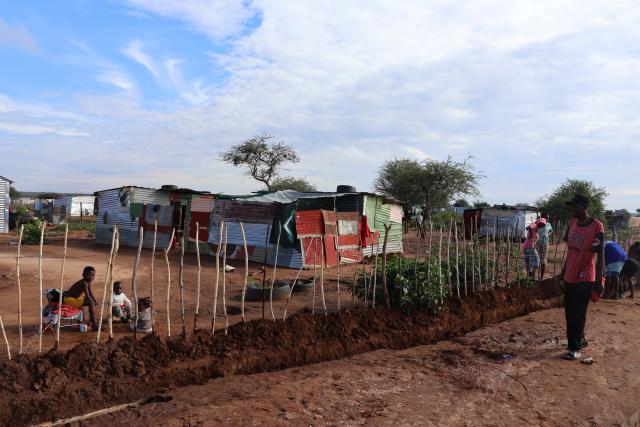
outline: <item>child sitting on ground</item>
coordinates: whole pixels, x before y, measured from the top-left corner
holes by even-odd
[[[112,314],[115,321],[119,320],[124,323],[128,323],[132,318],[132,305],[130,300],[126,296],[123,292],[121,281],[116,281],[113,286],[112,301]]]

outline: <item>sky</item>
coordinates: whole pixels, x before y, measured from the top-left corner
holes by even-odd
[[[261,186],[217,158],[221,151],[265,131],[296,148],[302,161],[288,167],[284,174],[306,177],[322,190],[331,191],[340,183],[371,191],[378,168],[384,161],[399,158],[465,160],[468,156],[485,177],[481,181],[482,199],[492,203],[531,203],[569,178],[589,180],[609,190],[608,207],[640,209],[640,187],[636,173],[640,157],[640,8],[634,0],[587,1],[507,0],[450,1],[440,0],[367,1],[221,0],[0,0],[0,175],[12,179],[20,191],[88,192],[125,185],[158,186],[168,184],[230,194],[255,191]]]

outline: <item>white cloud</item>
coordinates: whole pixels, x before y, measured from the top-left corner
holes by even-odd
[[[79,137],[90,137],[90,134],[71,129],[61,129],[52,127],[29,124],[24,124],[6,123],[0,122],[0,130],[10,134],[27,135],[39,135],[52,133],[60,136]]]
[[[640,42],[639,9],[634,1],[530,1],[485,0],[477,2],[371,1],[364,4],[335,1],[309,3],[271,0],[241,1],[159,1],[133,0],[128,2],[152,20],[154,14],[186,23],[214,41],[216,69],[210,74],[195,75],[190,67],[190,52],[160,52],[161,40],[146,42],[134,38],[122,52],[145,68],[163,88],[169,88],[186,101],[149,106],[143,95],[79,96],[69,109],[83,119],[64,123],[66,128],[92,134],[93,148],[85,151],[124,181],[152,185],[162,184],[162,171],[171,170],[171,178],[186,186],[209,182],[208,189],[230,193],[257,188],[251,181],[228,178],[240,173],[216,160],[217,151],[261,131],[269,131],[296,147],[303,161],[291,167],[292,173],[313,177],[322,188],[331,189],[335,184],[349,183],[369,190],[377,167],[392,156],[443,159],[450,153],[460,160],[470,154],[487,177],[482,183],[485,200],[498,203],[530,202],[567,178],[585,178],[616,190],[617,181],[635,182],[635,159],[640,158],[638,106],[640,58],[634,47]],[[624,207],[633,196],[619,189],[608,199],[614,207]],[[260,17],[258,26],[247,33],[248,19]],[[127,80],[112,79],[111,84],[124,89]],[[45,117],[33,117],[33,125],[42,125]],[[97,175],[95,186],[107,179]],[[216,80],[221,73],[228,77],[222,82]],[[111,64],[103,70],[119,69]]]
[[[27,29],[20,25],[11,26],[0,18],[0,45],[3,45],[7,47],[16,48],[20,49],[29,53],[35,53],[40,50],[39,46],[35,38],[29,33]]]
[[[131,41],[127,47],[123,51],[124,54],[134,61],[146,68],[148,72],[152,74],[154,78],[159,79],[160,77],[159,73],[152,59],[143,51],[144,45],[140,40],[135,39]]]
[[[124,0],[139,10],[150,12],[170,18],[177,18],[186,22],[195,29],[204,33],[212,39],[217,41],[240,33],[245,26],[246,21],[256,13],[244,0]]]
[[[106,70],[99,73],[97,77],[98,81],[100,81],[114,86],[124,90],[129,90],[135,87],[135,84],[129,76],[125,73],[115,70]]]

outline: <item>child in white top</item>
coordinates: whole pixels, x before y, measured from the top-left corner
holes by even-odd
[[[132,319],[131,310],[132,305],[131,302],[122,291],[122,283],[118,281],[113,284],[112,303],[112,313],[115,321],[119,320],[124,323],[128,323]]]

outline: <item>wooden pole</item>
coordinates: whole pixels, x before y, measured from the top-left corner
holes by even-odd
[[[521,249],[522,241],[521,243],[522,238],[519,234],[519,221],[518,219],[518,224],[516,228],[517,250],[516,261],[516,277],[518,277],[519,279],[521,266],[520,257]],[[519,281],[518,284],[520,283]]]
[[[306,259],[306,255],[315,239],[315,237],[310,240],[306,250],[303,254],[303,260],[302,264],[297,273],[291,287],[285,306],[283,317],[283,321],[286,320],[287,309],[292,296],[293,291],[295,286],[304,267],[304,260]],[[354,278],[354,282],[355,284],[355,280]],[[357,270],[357,265],[356,268]]]
[[[225,237],[223,258],[222,283],[222,300],[223,314],[225,318],[225,325],[224,329],[225,335],[227,335],[229,322],[228,317],[226,306],[226,263],[227,259],[228,239],[228,227],[226,227],[224,231],[225,231]]]
[[[485,239],[485,282],[486,287],[488,288],[492,285],[489,269],[489,251],[490,247],[489,228],[489,224],[487,220],[484,227]]]
[[[45,224],[44,220],[41,224],[40,235],[39,260],[38,267],[39,265],[39,301],[38,314],[37,319],[39,319],[38,325],[38,351],[42,353],[42,317],[43,295],[43,247],[45,228]]]
[[[68,223],[65,223],[65,229],[64,246],[62,262],[61,268],[60,283],[60,289],[58,305],[59,314],[58,319],[56,331],[56,336],[55,349],[57,350],[59,347],[61,324],[61,319],[62,307],[64,288],[64,283],[65,263],[67,254],[68,236]]]
[[[479,223],[476,217],[475,226],[476,230],[475,239],[477,259],[478,279],[479,287],[484,290],[482,279],[482,256],[480,238],[480,230]]]
[[[317,239],[316,241],[314,237],[314,268],[313,272],[312,301],[312,314],[315,314],[315,309],[316,291],[316,287],[317,265],[317,256],[318,248]]]
[[[379,236],[378,238],[378,242],[377,242],[375,247],[374,266],[372,285],[372,308],[375,308],[376,299],[377,277],[378,256],[379,242]]]
[[[114,252],[116,239],[118,231],[117,230],[118,226],[114,225],[112,236],[111,248],[106,271],[101,304],[101,309],[99,318],[98,323],[98,329],[97,333],[96,342],[98,343],[100,342],[100,338],[104,313],[104,307],[106,303],[107,292],[106,292],[110,277],[109,278],[109,273],[111,268],[111,264],[113,260],[113,254]]]
[[[385,304],[387,309],[390,310],[390,301],[387,283],[386,268],[387,270],[387,245],[389,232],[391,228],[391,224],[387,225],[388,224],[383,224],[385,232],[384,243],[383,241],[382,268],[383,292],[384,292]]]
[[[275,285],[275,281],[277,268],[277,264],[279,252],[279,245],[281,236],[282,226],[280,222],[278,222],[278,235],[276,245],[275,259],[273,267],[273,271],[271,284],[270,295],[270,310],[272,317],[272,319],[275,323],[275,316],[273,308],[273,292]]]
[[[431,276],[430,274],[431,272],[431,264],[432,246],[432,242],[433,226],[431,216],[430,214],[429,219],[429,241],[428,245],[427,264],[427,280],[430,280]]]
[[[510,261],[511,253],[511,229],[508,225],[507,230],[507,249],[506,264],[505,281],[505,286],[509,286]]]
[[[341,261],[340,252],[338,247],[336,247],[337,256],[338,257],[337,272],[337,310],[340,311],[341,307],[341,303],[340,299],[341,295],[340,280],[340,267]],[[338,245],[337,244],[338,238],[336,236],[336,246]]]
[[[493,262],[494,262],[492,270],[492,276],[494,284],[494,288],[498,286],[498,274],[499,276],[498,257],[498,218],[496,215],[494,230],[494,245]]]
[[[468,290],[467,267],[467,253],[468,249],[466,239],[466,225],[463,220],[462,230],[463,240],[463,246],[464,250],[463,255],[463,272],[464,288],[465,296],[469,295],[468,294]]]
[[[271,229],[271,225],[268,225],[267,232],[265,238],[265,251],[263,263],[263,267],[262,290],[262,319],[265,319],[265,310],[266,294],[265,290],[266,282],[266,270],[268,255],[268,248],[270,236]]]
[[[157,240],[157,236],[158,222],[157,217],[154,221],[154,232],[153,237],[152,250],[150,274],[150,293],[151,301],[152,305],[151,310],[152,332],[155,333],[155,314],[154,285],[154,264],[156,252]]]
[[[18,294],[18,320],[19,342],[19,354],[23,354],[23,335],[22,312],[22,298],[21,279],[20,266],[21,252],[21,248],[24,230],[24,224],[20,227],[19,237],[17,254],[16,269],[16,275]]]
[[[180,245],[180,253],[179,276],[179,289],[180,307],[181,329],[181,333],[182,337],[186,337],[185,307],[184,302],[184,266],[185,244],[185,234],[183,229]]]
[[[113,291],[113,286],[115,279],[114,271],[115,267],[115,262],[119,248],[119,243],[120,235],[118,230],[116,237],[114,253],[113,254],[108,274],[110,278],[109,291],[109,308],[108,317],[109,335],[109,339],[112,340],[113,338],[113,297],[112,299]]]
[[[214,294],[213,310],[213,314],[211,326],[211,330],[212,336],[215,332],[215,325],[217,309],[217,304],[219,284],[220,272],[220,258],[223,242],[223,230],[225,227],[224,221],[220,221],[219,228],[218,244],[217,248],[216,257],[216,276]]]
[[[2,316],[0,314],[0,327],[5,343],[8,359],[11,360],[11,354],[9,342],[5,331],[4,324],[2,320]]]
[[[199,233],[200,231],[199,222],[196,222],[196,231],[195,233],[196,247],[197,273],[196,298],[196,304],[194,316],[194,322],[193,331],[195,332],[197,329],[197,322],[199,313],[200,305],[201,281],[201,261],[200,252]],[[243,318],[244,321],[244,310],[242,310]],[[244,296],[244,289],[243,294]],[[244,235],[244,229],[243,232]],[[244,304],[244,298],[243,301]]]
[[[138,337],[137,336],[137,331],[139,312],[138,302],[137,281],[137,273],[140,261],[142,248],[144,239],[144,229],[141,225],[139,228],[138,238],[139,240],[133,269],[132,278],[132,288],[134,299],[135,318],[134,329],[134,338]]]
[[[171,337],[170,307],[170,299],[171,277],[171,272],[170,263],[168,255],[170,251],[172,246],[175,233],[175,229],[173,228],[170,236],[168,245],[164,252],[164,255],[167,268],[167,277],[166,300],[166,311],[167,333],[167,337]]]
[[[245,300],[246,290],[248,285],[249,269],[249,258],[247,242],[244,227],[242,221],[240,221],[240,227],[243,240],[244,253],[245,267],[244,282],[242,294],[241,310],[243,323],[246,321],[245,316]]]
[[[449,295],[453,295],[452,287],[451,268],[451,254],[450,254],[452,234],[453,218],[451,218],[450,222],[450,226],[448,230],[446,255],[447,257],[447,273],[448,277]]]
[[[476,290],[475,281],[475,261],[474,238],[474,219],[472,219],[470,226],[470,242],[471,268],[472,287],[472,291],[474,294]]]
[[[322,252],[321,255],[321,277],[320,284],[321,294],[321,298],[325,314],[326,315],[328,314],[327,307],[325,299],[324,284],[324,274],[326,261],[325,250],[325,242],[324,237],[321,237]]]
[[[439,235],[438,257],[438,279],[440,291],[440,300],[442,303],[443,299],[443,292],[442,269],[442,254],[443,232],[443,226],[440,226],[439,231],[440,237]]]
[[[454,222],[454,231],[455,245],[456,279],[456,289],[458,298],[460,298],[460,282],[459,259],[459,247],[458,230],[457,223]]]

